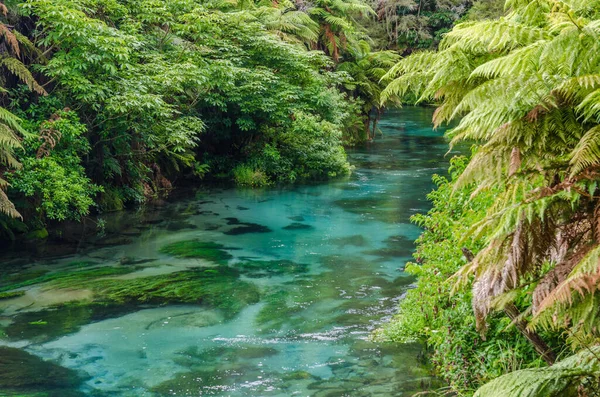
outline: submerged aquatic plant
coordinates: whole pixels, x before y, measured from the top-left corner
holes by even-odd
[[[71,396],[81,396],[81,393],[70,391],[80,384],[82,380],[75,371],[60,366],[54,363],[43,360],[22,350],[10,347],[0,346],[0,389],[2,389],[2,395],[9,395],[28,396],[33,395],[37,392],[51,388],[57,392],[51,395]]]
[[[140,304],[147,303],[156,304],[179,303],[193,303],[205,305],[223,310],[226,316],[232,316],[248,305],[259,301],[259,291],[255,285],[239,280],[239,272],[225,266],[220,266],[212,269],[198,269],[156,276],[125,280],[104,279],[93,282],[90,286],[94,292],[94,300],[98,302]]]
[[[0,292],[9,291],[28,286],[37,284],[48,283],[56,288],[63,288],[70,287],[79,282],[104,276],[119,275],[130,273],[136,270],[135,268],[105,266],[91,269],[72,271],[68,271],[64,270],[53,272],[46,270],[35,270],[18,274],[13,276],[10,276],[0,281]]]
[[[7,299],[11,299],[17,297],[23,296],[26,293],[23,291],[11,291],[9,292],[0,292],[0,300]]]
[[[161,275],[129,279],[109,278],[98,278],[94,279],[75,277],[79,272],[75,272],[73,277],[57,280],[49,285],[56,287],[89,290],[92,294],[83,300],[61,304],[40,311],[17,314],[4,331],[9,340],[32,340],[36,342],[45,342],[70,333],[77,332],[83,325],[128,313],[139,309],[141,305],[190,304],[197,304],[220,310],[226,318],[231,318],[240,312],[244,307],[258,302],[260,298],[259,290],[254,284],[239,280],[240,272],[227,266],[220,266],[215,268],[190,270]]]
[[[160,252],[165,253],[180,258],[195,258],[204,259],[221,264],[226,264],[233,256],[224,249],[232,249],[221,244],[210,242],[205,242],[197,240],[186,240],[169,244],[161,248]]]
[[[287,260],[251,260],[235,264],[235,268],[240,270],[245,276],[253,278],[268,277],[289,274],[295,274],[306,273],[310,265],[297,263]]]

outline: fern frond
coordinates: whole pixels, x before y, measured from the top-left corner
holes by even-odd
[[[31,73],[24,64],[15,58],[8,57],[0,58],[0,66],[3,66],[16,76],[32,90],[36,92],[41,95],[47,95],[47,93],[43,87],[39,85]]]
[[[573,77],[566,80],[553,90],[570,102],[574,102],[583,93],[587,93],[591,90],[600,88],[600,74],[591,74],[587,75]]]
[[[42,56],[42,51],[38,48],[24,35],[17,31],[13,31],[14,34],[22,49],[26,50],[26,53],[30,55],[35,56],[39,59],[41,58],[42,62],[46,60]]]
[[[6,42],[10,48],[17,57],[20,57],[20,52],[19,43],[15,34],[11,31],[7,25],[0,23],[0,36],[3,37]]]
[[[581,395],[578,390],[584,391],[587,385],[590,391],[594,389],[600,379],[600,346],[594,346],[568,357],[550,367],[545,368],[527,369],[515,371],[497,378],[478,389],[473,397],[556,397]]]
[[[567,304],[569,305],[573,303],[573,294],[578,293],[581,297],[593,292],[599,287],[600,275],[600,245],[596,245],[595,247],[587,249],[583,257],[572,269],[567,278],[563,281],[553,290],[537,305],[536,312],[539,313],[558,303]]]
[[[17,211],[14,205],[10,200],[2,188],[0,188],[0,214],[4,214],[10,217],[15,218],[22,218],[21,214]]]
[[[477,22],[467,22],[456,25],[454,29],[446,35],[440,44],[440,49],[443,50],[453,47],[457,47],[467,52],[477,53],[480,52],[501,52],[529,45],[537,41],[550,39],[552,35],[543,29],[511,21],[505,18],[501,18],[498,20],[492,20]]]
[[[0,123],[5,124],[12,130],[24,135],[28,134],[20,125],[21,120],[16,116],[6,109],[0,106]]]
[[[585,122],[594,121],[600,124],[600,89],[597,89],[586,96],[576,108],[577,112],[583,117]]]
[[[571,158],[570,162],[571,168],[571,176],[573,176],[590,166],[600,163],[600,125],[596,125],[596,126],[588,130],[578,143],[571,153]]]

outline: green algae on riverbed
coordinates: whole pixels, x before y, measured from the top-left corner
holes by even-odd
[[[25,273],[16,277],[7,277],[4,282],[0,285],[0,292],[12,290],[32,285],[45,283],[55,288],[64,288],[76,286],[91,279],[100,277],[127,274],[137,270],[133,268],[106,266],[102,267],[76,271],[64,271],[50,272],[47,270],[38,270]]]
[[[121,315],[135,310],[142,305],[159,305],[183,303],[200,305],[221,310],[226,319],[234,316],[247,306],[258,302],[260,297],[259,290],[255,285],[239,280],[239,272],[231,268],[221,266],[210,269],[196,269],[157,276],[129,279],[98,279],[92,280],[69,278],[69,289],[90,289],[93,293],[91,300],[62,304],[41,311],[21,313],[15,316],[12,323],[7,326],[4,331],[8,338],[14,340],[25,339],[44,342],[79,330],[81,326],[91,322]],[[59,284],[59,288],[67,285]]]
[[[220,264],[226,264],[233,256],[226,251],[226,247],[224,245],[211,242],[205,242],[197,240],[188,240],[186,241],[181,241],[169,244],[161,248],[161,252],[180,258],[195,258],[208,260]]]
[[[101,304],[90,302],[76,302],[74,303],[67,303],[43,310],[32,312],[26,312],[18,314],[14,317],[12,323],[6,326],[4,330],[5,336],[10,340],[27,340],[36,343],[44,343],[62,336],[79,331],[81,327],[92,322],[118,316],[133,310],[134,308],[122,306]]]
[[[97,280],[91,284],[91,288],[94,292],[94,300],[100,302],[135,304],[154,304],[187,303],[199,304],[223,310],[227,317],[233,316],[248,305],[259,301],[259,291],[255,285],[239,280],[239,272],[228,267],[220,266],[212,269],[197,269],[156,276],[125,280]]]
[[[25,293],[25,291],[10,291],[8,292],[0,292],[0,300],[7,299],[11,299],[17,297],[23,296]]]
[[[232,265],[246,276],[252,278],[257,278],[305,273],[308,271],[309,265],[297,263],[287,260],[249,260]]]
[[[74,390],[83,381],[75,371],[62,367],[54,363],[45,361],[20,349],[0,346],[0,396],[19,396],[23,397],[36,396],[59,397],[82,396],[83,394]]]

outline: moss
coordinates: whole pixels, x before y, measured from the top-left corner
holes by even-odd
[[[80,286],[82,281],[88,281],[103,277],[121,275],[132,273],[138,269],[134,267],[120,267],[106,266],[97,268],[68,273],[62,272],[55,277],[49,282],[49,286],[56,288],[69,288],[75,286]]]
[[[13,283],[14,284],[25,282],[43,276],[49,272],[49,270],[41,269],[37,269],[33,270],[28,270],[24,271],[14,274],[9,274],[0,276],[0,289],[7,284]]]
[[[181,366],[189,368],[190,372],[179,373],[173,378],[156,386],[151,390],[161,395],[197,395],[214,394],[215,390],[227,390],[229,386],[255,381],[265,376],[264,371],[249,360],[255,360],[279,354],[279,351],[273,348],[262,346],[220,346],[213,348],[201,350],[194,346],[179,353],[174,361]]]
[[[0,389],[7,391],[7,395],[31,396],[33,395],[46,396],[78,396],[83,395],[75,391],[82,381],[75,371],[60,366],[54,363],[43,360],[22,350],[13,348],[0,346]]]
[[[70,268],[87,268],[98,264],[97,262],[85,261],[73,261],[68,263],[63,267]]]
[[[14,298],[22,296],[25,294],[25,291],[12,291],[10,292],[0,292],[0,300]]]
[[[221,244],[210,242],[205,242],[197,240],[186,240],[169,244],[161,248],[160,252],[165,253],[180,258],[197,258],[209,260],[221,264],[226,264],[233,256],[224,250],[233,248],[227,248]]]
[[[25,238],[29,240],[42,240],[48,238],[49,234],[46,228],[42,228],[42,229],[35,230],[30,232],[26,234]]]
[[[290,323],[292,320],[294,315],[303,310],[302,306],[294,302],[289,291],[284,290],[280,290],[270,294],[263,299],[265,304],[258,313],[255,320],[257,324],[263,328],[265,332],[270,332],[273,330],[279,330],[286,324]]]
[[[42,311],[21,313],[15,316],[12,323],[5,328],[6,337],[12,340],[32,340],[39,343],[54,339],[60,336],[78,331],[82,325],[132,312],[142,305],[160,305],[172,303],[190,303],[203,305],[221,310],[225,318],[231,318],[247,306],[258,302],[260,297],[258,289],[254,284],[245,282],[239,280],[239,272],[225,266],[209,269],[198,269],[156,276],[125,280],[119,279],[97,279],[71,278],[54,282],[53,286],[91,289],[93,293],[93,300],[58,305]]]
[[[287,274],[298,274],[307,272],[309,267],[307,264],[301,264],[286,260],[277,260],[265,261],[251,260],[235,264],[235,268],[240,270],[245,275],[252,278],[256,278],[276,276]]]
[[[213,269],[198,269],[164,275],[127,280],[98,280],[90,284],[95,294],[95,300],[105,302],[139,304],[148,303],[155,304],[178,303],[193,303],[205,305],[223,310],[226,316],[233,316],[249,304],[257,303],[259,299],[259,293],[256,286],[239,280],[239,273],[233,269],[223,266]]]
[[[380,221],[389,224],[406,223],[410,223],[411,212],[403,208],[398,207],[398,203],[394,200],[390,200],[388,196],[382,195],[378,195],[372,197],[346,198],[334,201],[334,204],[340,207],[347,212],[360,215],[366,217],[365,219],[371,219]]]
[[[81,280],[87,280],[110,275],[120,275],[133,272],[135,268],[115,267],[107,266],[105,267],[95,268],[86,270],[72,271],[60,271],[50,273],[46,270],[27,272],[6,278],[0,287],[0,292],[13,290],[19,288],[36,284],[51,282],[51,285],[56,288],[64,288],[71,287],[78,284]]]
[[[27,312],[16,315],[13,319],[13,322],[6,327],[4,331],[7,338],[11,340],[28,340],[39,343],[47,342],[61,336],[76,332],[84,325],[93,322],[127,313],[134,309],[130,307],[123,307],[107,305],[89,302],[63,304],[56,307],[35,312]]]

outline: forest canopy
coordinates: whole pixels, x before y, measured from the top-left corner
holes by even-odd
[[[373,3],[360,0],[317,0],[309,2],[170,0],[27,0],[0,4],[2,87],[0,99],[0,232],[11,239],[28,231],[42,230],[48,222],[78,221],[94,212],[119,210],[163,198],[177,185],[198,184],[200,180],[224,180],[251,187],[339,177],[350,172],[343,147],[374,138],[383,109],[380,95],[387,83],[386,72],[404,55],[418,48],[432,48],[457,19],[471,17],[469,0],[402,2],[395,0]]]

